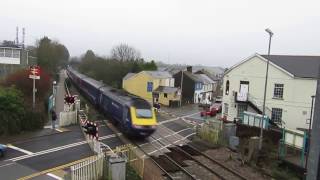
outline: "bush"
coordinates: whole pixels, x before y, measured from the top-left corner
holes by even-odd
[[[23,104],[23,97],[21,91],[18,90],[12,87],[8,88],[1,88],[0,86],[0,134],[12,134],[19,133],[21,130],[21,122],[22,122],[26,112],[25,108]]]
[[[21,124],[21,129],[27,131],[38,129],[44,128],[43,127],[45,122],[45,116],[44,114],[40,112],[36,112],[28,111],[26,114],[24,119]]]
[[[0,88],[0,135],[5,134],[17,134],[23,131],[29,131],[42,128],[44,125],[46,117],[46,113],[36,112],[29,111],[25,108],[23,100],[22,92],[12,87],[8,88]]]

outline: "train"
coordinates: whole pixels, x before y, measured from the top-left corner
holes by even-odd
[[[139,97],[133,95],[121,90],[110,87],[101,82],[87,76],[78,72],[74,69],[72,67],[68,66],[66,70],[67,75],[72,82],[89,101],[100,111],[111,119],[113,123],[117,124],[122,132],[129,137],[141,137],[145,138],[149,136],[156,131],[157,125],[157,121],[155,111],[149,102]]]

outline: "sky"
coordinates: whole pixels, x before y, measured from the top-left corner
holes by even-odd
[[[80,56],[90,49],[100,56],[109,56],[111,48],[121,43],[125,43],[138,49],[146,60],[153,60],[171,63],[229,67],[255,53],[267,54],[269,36],[264,30],[269,27],[274,33],[272,39],[271,54],[308,55],[320,55],[320,0],[314,0],[192,0],[49,0],[1,0],[0,7],[0,40],[14,40],[17,26],[26,28],[26,44],[35,44],[36,40],[45,36],[58,41],[66,46],[72,56]]]

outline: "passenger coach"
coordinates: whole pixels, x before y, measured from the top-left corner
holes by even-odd
[[[69,67],[67,69],[67,74],[74,84],[91,102],[91,103],[107,116],[111,117],[112,121],[120,126],[122,131],[126,134],[130,136],[139,136],[146,137],[152,134],[156,129],[157,124],[155,112],[153,108],[149,102],[136,96],[131,95],[123,91],[112,88],[102,83],[80,73]]]

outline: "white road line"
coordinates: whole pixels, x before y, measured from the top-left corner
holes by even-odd
[[[180,141],[184,140],[193,135],[197,133],[192,133],[184,137],[183,138],[176,141],[167,145],[166,145],[159,149],[153,151],[147,154],[149,155],[154,154],[156,152],[161,151],[161,150],[166,148],[173,144],[174,144]],[[142,158],[143,158],[147,155],[143,155]]]
[[[9,164],[1,165],[0,164],[0,168],[3,167],[13,165],[15,163],[7,163]]]
[[[54,178],[58,180],[64,180],[62,178],[51,173],[47,173],[46,175],[47,175]]]
[[[57,128],[55,130],[59,132],[63,132],[63,131]]]
[[[29,155],[25,155],[21,156],[6,160],[7,161],[17,161],[25,159],[32,157],[46,154],[62,150],[78,146],[82,145],[87,143],[87,141],[80,141],[82,142],[78,142],[66,145],[53,148],[37,152]],[[100,138],[101,140],[116,137],[115,133],[110,135],[104,136]]]
[[[172,134],[171,134],[164,136],[165,138],[176,135],[177,134],[181,132],[192,128],[186,128],[184,129],[183,129],[179,131],[175,132]],[[153,142],[163,139],[163,138],[160,137],[160,138],[153,140],[153,141],[142,144],[139,145],[139,147],[144,146]]]
[[[179,117],[167,120],[163,121],[162,121],[158,123],[159,125],[162,124],[170,122],[175,121],[181,118],[183,121],[183,118],[192,116],[199,113],[200,112],[195,112],[197,113],[191,113],[193,114],[186,115]]]
[[[13,149],[24,153],[30,155],[35,154],[32,152],[27,150],[14,146],[10,144],[8,144],[7,147]]]

